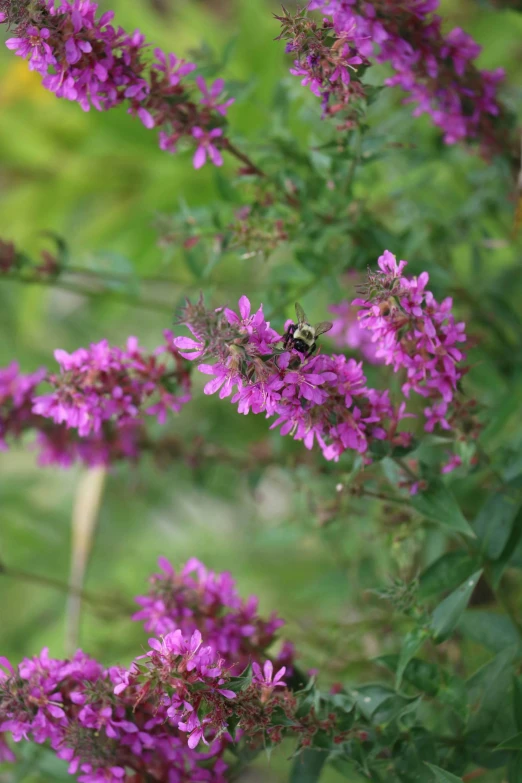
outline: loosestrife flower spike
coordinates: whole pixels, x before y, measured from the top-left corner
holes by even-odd
[[[452,298],[447,298],[439,304],[427,287],[429,279],[428,273],[424,272],[418,277],[409,278],[402,275],[407,261],[398,262],[393,254],[386,250],[378,260],[378,272],[370,274],[364,297],[355,299],[352,304],[360,307],[359,322],[371,335],[376,348],[376,357],[391,365],[395,372],[405,371],[406,379],[401,388],[407,398],[412,390],[433,403],[424,410],[426,420],[425,429],[431,433],[437,424],[447,430],[451,429],[446,416],[458,390],[458,385],[465,371],[461,365],[466,356],[457,345],[466,341],[465,323],[456,322],[452,312]]]
[[[352,111],[343,127],[351,127],[357,122],[356,99],[365,97],[365,88],[358,79],[357,68],[374,62],[389,62],[395,73],[384,83],[389,86],[399,86],[408,94],[404,102],[415,104],[414,115],[429,114],[434,124],[443,131],[445,144],[452,144],[463,141],[478,140],[483,154],[488,157],[505,147],[505,130],[502,123],[502,111],[496,92],[505,74],[501,68],[491,71],[480,70],[473,64],[480,52],[480,46],[459,27],[443,34],[441,18],[433,13],[439,5],[438,0],[421,3],[411,0],[394,5],[392,14],[387,0],[374,0],[370,3],[362,0],[313,0],[308,5],[308,12],[318,8],[324,15],[321,27],[303,10],[279,18],[282,25],[281,37],[287,40],[287,52],[298,58],[289,72],[303,77],[302,82],[321,98],[324,115],[335,115],[352,107]]]
[[[159,559],[160,572],[151,576],[149,593],[136,599],[141,608],[132,619],[143,622],[145,630],[166,638],[173,630],[180,629],[186,635],[197,633],[202,629],[208,646],[223,657],[229,670],[237,675],[247,667],[253,656],[273,646],[277,632],[285,623],[274,614],[266,620],[258,615],[258,600],[254,595],[243,601],[238,593],[234,581],[229,573],[215,573],[195,558],[190,559],[178,573],[164,557]],[[294,651],[287,641],[284,646],[284,660],[290,669]]]
[[[15,742],[28,741],[47,743],[57,756],[68,763],[68,771],[82,783],[121,783],[129,775],[177,783],[225,783],[228,767],[223,755],[233,742],[280,742],[286,725],[295,725],[300,733],[307,728],[312,736],[319,726],[295,717],[297,702],[282,679],[287,669],[282,665],[275,674],[272,661],[266,658],[266,647],[272,643],[274,630],[282,621],[262,621],[256,617],[257,598],[241,601],[229,574],[214,574],[193,558],[178,574],[165,558],[160,558],[162,573],[152,578],[158,606],[148,603],[148,624],[165,627],[179,617],[185,629],[176,627],[149,639],[147,651],[135,659],[129,667],[105,666],[78,650],[70,660],[53,659],[46,648],[36,657],[23,659],[16,669],[5,657],[0,657],[0,760],[13,761],[14,755],[4,738],[10,735]],[[250,683],[244,684],[245,676],[233,683],[232,664],[237,651],[247,659],[255,671]],[[209,626],[211,644],[195,625],[196,621]],[[240,647],[229,644],[234,637]]]
[[[198,77],[194,86],[185,79],[197,66],[155,47],[152,62],[146,60],[148,46],[143,35],[137,30],[131,34],[112,24],[114,14],[111,10],[99,16],[97,4],[87,0],[63,0],[56,6],[53,0],[36,0],[25,7],[22,18],[11,19],[9,13],[3,14],[0,22],[16,22],[16,35],[6,40],[6,46],[19,56],[29,60],[29,68],[43,75],[43,86],[60,97],[77,103],[86,111],[93,107],[100,111],[106,111],[122,104],[149,129],[158,128],[160,149],[174,153],[181,138],[197,144],[194,166],[199,169],[207,158],[216,165],[223,165],[219,148],[222,143],[224,118],[234,99],[223,98],[224,82],[219,78],[209,88],[202,77]]]
[[[185,356],[198,362],[199,371],[211,377],[203,389],[206,394],[219,393],[220,398],[231,397],[231,401],[237,404],[239,414],[262,413],[272,420],[272,428],[279,427],[282,435],[290,434],[310,449],[317,441],[326,459],[336,461],[345,450],[352,450],[365,454],[374,440],[389,440],[393,443],[409,443],[409,434],[397,434],[398,423],[406,414],[403,406],[394,409],[387,393],[367,388],[361,364],[342,355],[320,355],[306,359],[294,349],[282,350],[282,338],[264,318],[262,306],[253,314],[249,299],[244,295],[239,301],[239,314],[228,308],[221,308],[217,311],[206,311],[202,303],[187,305],[180,320],[190,328],[194,338],[178,337],[172,341],[175,348],[187,351]],[[201,360],[214,359],[212,364]]]
[[[44,368],[30,375],[21,374],[16,363],[0,371],[0,449],[7,449],[10,443],[29,431],[36,432],[41,464],[57,464],[68,468],[77,458],[89,465],[108,465],[119,459],[136,460],[149,441],[144,420],[153,416],[163,425],[171,413],[177,413],[190,399],[190,379],[180,355],[172,346],[172,334],[165,332],[166,342],[149,354],[140,347],[136,338],[130,338],[124,350],[111,345],[105,340],[69,354],[57,349],[55,356],[60,368],[59,374],[50,374]],[[41,384],[45,381],[52,387],[48,393],[42,394]]]

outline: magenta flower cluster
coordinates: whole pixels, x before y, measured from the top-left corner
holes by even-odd
[[[19,437],[25,429],[31,426],[33,418],[32,409],[32,402],[35,391],[46,376],[46,369],[41,369],[34,373],[26,375],[20,374],[18,363],[14,362],[6,368],[0,368],[0,451],[7,450],[10,441]]]
[[[370,275],[366,297],[354,299],[353,304],[362,308],[359,314],[360,323],[372,334],[372,339],[376,347],[376,357],[393,366],[395,373],[403,369],[406,373],[406,379],[401,389],[406,397],[413,391],[429,400],[432,407],[425,407],[426,431],[432,432],[437,425],[446,430],[451,429],[446,416],[457,392],[458,384],[464,373],[461,363],[466,357],[457,345],[466,341],[465,324],[456,322],[452,312],[452,299],[448,297],[439,304],[427,288],[429,274],[425,271],[417,278],[407,278],[402,273],[408,262],[398,261],[392,253],[386,251],[378,260],[379,272]]]
[[[285,349],[282,336],[265,320],[262,306],[254,313],[246,296],[239,299],[239,314],[228,308],[207,311],[202,300],[193,305],[188,301],[181,319],[192,332],[192,338],[165,332],[166,343],[148,355],[131,336],[124,351],[103,341],[69,354],[61,350],[54,352],[61,371],[57,374],[38,373],[23,377],[15,364],[0,372],[0,444],[5,450],[8,439],[19,437],[25,430],[37,430],[42,463],[58,463],[67,467],[76,457],[91,465],[136,458],[148,442],[144,421],[150,415],[164,425],[169,413],[178,412],[190,399],[190,375],[183,360],[196,361],[200,372],[211,377],[203,388],[206,394],[218,393],[221,399],[229,397],[242,415],[263,413],[284,436],[288,434],[311,449],[316,441],[326,459],[336,461],[348,449],[366,456],[376,441],[386,441],[392,446],[409,446],[412,434],[397,431],[401,420],[409,416],[405,400],[393,405],[388,392],[368,387],[362,363],[341,354],[305,356],[290,343]],[[345,302],[331,308],[338,313],[333,329],[334,340],[358,349],[369,362],[390,364],[406,376],[401,390],[407,399],[412,390],[427,399],[425,430],[432,432],[436,426],[448,431],[452,426],[459,383],[465,371],[461,364],[466,357],[458,345],[466,341],[465,324],[455,322],[450,297],[439,304],[427,287],[428,273],[409,279],[402,274],[405,264],[387,251],[379,258],[379,272],[370,273],[364,296],[351,303],[362,308],[357,321]],[[242,606],[240,613],[247,628],[256,611],[253,606]],[[44,380],[53,387],[48,394],[37,394],[37,387]],[[175,613],[166,625],[185,628]],[[203,624],[202,628],[212,644],[214,629]],[[230,642],[232,651],[238,652],[237,644]]]
[[[166,343],[149,354],[140,347],[136,338],[129,338],[125,350],[112,346],[105,340],[69,354],[62,350],[55,351],[55,357],[60,367],[60,374],[49,374],[43,369],[31,375],[21,375],[16,364],[0,371],[0,446],[5,449],[7,444],[27,431],[35,431],[42,464],[59,464],[67,468],[77,458],[89,465],[108,464],[117,459],[136,459],[148,441],[143,415],[153,416],[163,425],[171,412],[177,413],[190,399],[190,379],[179,354],[172,345],[172,334],[165,332]],[[48,394],[36,394],[44,380],[53,388]]]
[[[199,628],[213,652],[223,657],[231,672],[238,674],[255,658],[273,645],[277,632],[285,623],[273,613],[267,621],[258,615],[258,599],[253,595],[244,601],[238,594],[234,581],[229,573],[216,573],[207,569],[203,564],[194,558],[190,559],[178,573],[165,558],[160,558],[159,563],[161,571],[150,578],[151,588],[147,596],[138,596],[136,601],[142,608],[132,618],[143,622],[145,630],[161,636],[179,628],[187,636]],[[290,666],[294,656],[293,646],[286,641],[276,661]]]
[[[76,429],[80,437],[100,432],[104,423],[108,421],[124,424],[136,418],[140,411],[157,417],[159,423],[164,423],[169,411],[179,412],[182,406],[190,400],[188,379],[184,377],[185,393],[175,395],[170,391],[168,380],[176,376],[176,371],[158,357],[167,352],[177,360],[177,354],[166,346],[162,346],[149,356],[145,355],[135,337],[129,337],[126,350],[112,346],[105,340],[91,345],[89,349],[81,348],[70,354],[62,350],[56,350],[54,354],[62,372],[58,375],[49,375],[48,382],[55,387],[52,393],[34,398],[33,412],[58,424],[64,423],[66,427]],[[153,394],[158,396],[153,405],[146,406]]]
[[[294,348],[285,351],[281,346],[282,337],[272,329],[264,317],[262,307],[252,314],[249,300],[244,295],[239,301],[239,314],[227,308],[207,312],[201,303],[186,308],[181,320],[192,330],[193,338],[179,337],[172,341],[185,359],[198,360],[199,371],[212,377],[205,386],[205,394],[219,393],[220,398],[231,397],[231,401],[237,404],[239,414],[262,413],[273,420],[272,428],[279,427],[282,435],[291,434],[295,440],[301,440],[309,450],[316,440],[327,460],[338,460],[343,452],[350,449],[365,454],[374,440],[384,440],[403,445],[409,442],[409,434],[397,434],[398,422],[405,416],[404,405],[394,408],[387,391],[381,392],[367,387],[361,363],[341,355],[319,355],[307,359]],[[216,363],[208,364],[200,360],[213,357]]]
[[[49,744],[58,757],[68,762],[68,771],[82,783],[123,783],[129,770],[173,783],[184,781],[208,781],[212,783],[224,783],[227,764],[220,758],[231,735],[216,739],[217,731],[225,732],[227,728],[221,703],[234,698],[236,693],[225,688],[226,675],[219,660],[204,646],[198,631],[186,639],[179,630],[161,640],[149,639],[150,650],[134,662],[129,669],[114,667],[106,668],[79,650],[70,661],[51,659],[46,648],[35,658],[22,660],[16,672],[6,659],[0,659],[5,671],[0,670],[0,731],[11,735],[16,743],[22,740]],[[215,704],[216,721],[211,711],[200,719],[198,711],[208,702]],[[204,753],[195,751],[201,740],[211,747]]]
[[[87,0],[62,0],[57,7],[53,0],[39,0],[28,5],[26,16],[19,25],[16,36],[8,39],[6,45],[18,55],[28,59],[30,68],[42,74],[44,86],[59,97],[78,102],[86,112],[92,106],[101,112],[127,103],[129,113],[139,118],[146,128],[158,128],[160,148],[174,153],[178,141],[184,137],[196,144],[194,164],[197,169],[209,158],[215,165],[222,165],[222,157],[216,145],[223,135],[223,118],[234,99],[223,97],[224,83],[220,78],[209,86],[200,75],[194,84],[183,81],[197,66],[157,48],[150,63],[145,56],[148,48],[144,36],[137,30],[130,34],[112,24],[114,14],[111,10],[98,17],[97,4]],[[0,21],[12,21],[7,14],[2,14]]]
[[[205,644],[198,628],[189,633],[178,627],[148,641],[148,650],[127,668],[116,666],[107,668],[79,650],[70,660],[52,659],[45,648],[38,657],[22,660],[16,671],[7,659],[0,657],[0,759],[11,761],[14,755],[2,735],[10,735],[15,742],[23,740],[49,744],[58,757],[68,762],[68,770],[82,783],[120,783],[124,780],[156,780],[168,783],[224,783],[228,766],[222,756],[229,744],[252,732],[252,736],[269,729],[266,720],[276,706],[291,708],[293,703],[284,681],[285,667],[275,670],[271,661],[265,659],[262,639],[255,648],[255,622],[252,627],[252,647],[247,661],[253,664],[253,677],[233,681],[229,662],[235,659],[225,631],[221,637],[226,649],[224,657],[215,646],[220,642],[214,624],[213,644]],[[193,625],[190,618],[209,616],[222,598],[240,611],[239,602],[229,575],[214,575],[196,561],[190,561],[180,574],[177,585],[172,567],[162,559],[164,574],[159,580],[169,580],[172,597],[177,589],[185,599],[185,612],[178,612],[184,626]],[[229,723],[234,713],[239,719],[240,730],[229,730]],[[201,585],[189,577],[196,569]],[[240,631],[247,635],[245,624]]]
[[[500,140],[493,121],[501,112],[497,96],[497,88],[504,75],[502,68],[492,71],[478,70],[474,64],[481,47],[459,27],[444,35],[441,29],[442,19],[433,13],[439,5],[438,0],[409,0],[394,5],[392,11],[387,0],[374,0],[370,3],[359,0],[311,0],[308,10],[320,9],[324,14],[323,29],[333,29],[335,36],[328,50],[315,57],[310,54],[310,47],[317,49],[316,41],[320,37],[314,22],[307,36],[296,34],[287,45],[287,51],[295,51],[300,55],[297,66],[290,71],[304,76],[304,80],[327,106],[336,101],[335,85],[338,80],[350,85],[350,68],[362,62],[390,63],[395,74],[384,82],[390,86],[400,86],[408,95],[405,101],[415,103],[414,115],[428,113],[435,125],[443,131],[445,143],[450,144],[469,139],[479,139],[485,154],[497,148]],[[343,68],[342,56],[349,58]],[[338,69],[331,67],[339,61]]]

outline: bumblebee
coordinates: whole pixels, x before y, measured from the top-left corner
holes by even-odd
[[[295,303],[295,307],[297,319],[297,323],[292,323],[289,327],[284,335],[284,348],[293,348],[302,353],[308,358],[314,353],[317,348],[316,340],[318,336],[327,332],[332,328],[333,324],[328,321],[321,322],[314,326],[309,323],[303,309],[299,303]]]

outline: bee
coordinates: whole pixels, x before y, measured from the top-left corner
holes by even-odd
[[[326,333],[332,328],[333,324],[328,321],[321,322],[314,326],[309,323],[303,309],[299,303],[295,303],[295,307],[297,318],[297,323],[292,323],[288,328],[283,338],[283,342],[284,348],[291,347],[304,354],[306,359],[311,356],[317,348],[316,338],[322,334]]]

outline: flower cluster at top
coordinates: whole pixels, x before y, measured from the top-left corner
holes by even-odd
[[[184,630],[198,618],[204,622],[219,601],[240,606],[229,576],[209,574],[200,563],[195,563],[196,579],[191,577],[194,561],[182,570],[176,586],[174,569],[162,560],[165,576],[158,579],[168,581],[174,601],[176,588],[181,591],[178,616],[182,626],[149,639],[145,653],[136,658],[128,668],[117,666],[106,667],[80,650],[69,660],[52,659],[45,648],[38,657],[24,659],[16,670],[6,658],[0,657],[0,760],[15,760],[4,736],[10,735],[16,743],[22,740],[49,744],[58,757],[69,763],[68,771],[82,783],[118,783],[156,780],[160,783],[225,783],[228,764],[224,755],[234,742],[246,744],[251,754],[279,741],[289,732],[308,744],[317,731],[335,733],[336,715],[320,718],[312,708],[299,709],[299,699],[287,687],[285,667],[276,668],[266,656],[266,645],[272,642],[273,629],[263,639],[257,634],[261,621],[251,616],[250,630],[245,616],[241,630],[245,640],[250,633],[252,645],[247,662],[252,666],[234,677],[233,670],[244,655],[240,643],[236,657],[225,622],[219,639],[215,624],[208,624],[212,644],[197,630]],[[185,612],[180,609],[185,594]]]
[[[282,24],[282,37],[288,41],[287,50],[297,58],[291,72],[303,76],[303,84],[308,84],[314,93],[321,97],[325,114],[335,114],[346,107],[355,97],[364,97],[365,89],[355,71],[357,66],[369,64],[371,60],[390,63],[395,74],[384,82],[391,86],[400,86],[409,96],[404,100],[415,104],[414,115],[428,113],[435,125],[443,131],[445,143],[451,144],[464,140],[478,139],[485,155],[495,152],[505,140],[505,135],[496,118],[502,113],[496,93],[504,74],[502,70],[488,71],[476,69],[474,62],[480,52],[480,46],[459,27],[444,35],[441,29],[442,19],[433,13],[439,5],[438,0],[405,0],[391,4],[386,0],[312,0],[305,10],[279,17]],[[307,14],[316,8],[325,14],[321,24]]]
[[[452,311],[453,300],[448,297],[439,304],[427,288],[429,274],[425,271],[417,278],[407,278],[402,273],[408,262],[402,260],[398,263],[393,253],[386,251],[378,260],[379,271],[370,274],[363,298],[354,299],[353,304],[362,308],[359,314],[359,321],[371,334],[376,350],[376,357],[393,366],[394,371],[404,370],[407,374],[402,390],[406,397],[413,391],[428,399],[432,407],[426,407],[424,412],[426,419],[425,429],[430,432],[438,425],[447,431],[451,428],[446,416],[458,390],[458,385],[464,373],[461,363],[466,355],[459,349],[458,344],[466,341],[465,323],[456,323]]]
[[[285,623],[274,614],[266,621],[258,615],[258,600],[254,595],[245,600],[241,599],[236,589],[235,582],[229,573],[217,573],[210,571],[200,562],[192,557],[178,573],[165,558],[159,558],[161,573],[153,575],[150,580],[151,586],[148,595],[137,597],[136,601],[143,608],[133,616],[134,620],[143,621],[145,630],[159,636],[165,635],[178,628],[188,635],[199,629],[214,652],[220,654],[233,674],[239,674],[253,659],[257,658],[274,643],[276,631]],[[290,642],[285,642],[277,658],[277,664],[285,663],[287,670],[292,665],[294,650]]]
[[[281,344],[283,339],[264,318],[262,306],[252,314],[249,300],[244,295],[239,301],[239,314],[227,308],[206,310],[201,300],[195,304],[187,303],[180,321],[188,326],[194,337],[175,337],[173,344],[185,358],[198,361],[199,371],[212,377],[205,387],[205,394],[219,393],[221,399],[230,396],[241,414],[262,413],[273,419],[272,428],[280,427],[281,435],[291,434],[295,440],[301,440],[309,450],[316,440],[326,459],[337,461],[345,450],[354,450],[364,455],[374,440],[386,440],[395,445],[407,445],[410,441],[409,433],[397,433],[398,423],[405,415],[403,403],[396,410],[390,401],[388,391],[381,392],[367,387],[361,363],[341,355],[318,355],[308,358],[291,343],[286,350]],[[207,364],[203,359],[215,359],[215,364]]]
[[[157,48],[150,62],[145,56],[147,46],[144,36],[137,30],[130,34],[111,24],[114,14],[111,10],[97,17],[97,5],[89,0],[62,0],[56,8],[53,0],[39,0],[21,5],[14,0],[0,0],[0,22],[6,22],[15,27],[15,36],[8,39],[6,45],[18,55],[29,59],[29,67],[43,75],[43,85],[59,97],[78,102],[86,112],[92,106],[101,111],[108,110],[122,104],[127,104],[129,113],[138,117],[146,128],[158,128],[160,148],[174,153],[179,139],[190,139],[195,146],[194,165],[198,169],[208,160],[218,166],[222,164],[221,150],[228,144],[223,134],[224,118],[233,99],[224,97],[224,81],[219,79],[209,86],[201,76],[189,83],[184,80],[197,66]]]
[[[172,345],[172,334],[165,332],[166,343],[149,354],[140,347],[136,338],[130,337],[125,350],[112,346],[105,340],[69,354],[62,350],[55,351],[55,357],[60,367],[59,374],[51,374],[42,369],[30,375],[21,374],[16,363],[0,370],[0,449],[6,449],[10,441],[19,438],[25,431],[36,431],[41,464],[55,463],[67,467],[78,458],[89,465],[109,464],[118,459],[135,459],[146,446],[148,438],[142,414],[156,417],[160,424],[165,423],[168,413],[179,412],[184,404],[190,400],[190,379],[180,355]],[[48,394],[37,394],[43,380],[53,388]]]

